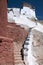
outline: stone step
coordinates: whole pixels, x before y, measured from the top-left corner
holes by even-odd
[[[18,64],[14,64],[17,65],[25,65],[22,63],[16,63]]]
[[[14,50],[15,53],[21,53],[21,50],[17,51],[19,50]]]
[[[20,63],[15,63],[15,65],[24,65],[26,64],[22,63],[18,62]]]
[[[18,54],[14,54],[15,57],[22,57],[22,55]]]
[[[20,46],[21,48],[22,44],[18,44],[14,43],[15,46],[13,47],[17,47]]]
[[[14,49],[15,47],[14,52],[14,58],[15,62],[14,60],[15,65],[24,65],[22,58],[21,52],[22,46],[22,44],[15,44],[14,42]]]
[[[14,51],[19,51],[23,48],[17,48],[19,49],[15,48]]]
[[[21,60],[15,60],[15,64],[18,63],[23,63],[23,61]]]
[[[13,51],[17,52],[20,52],[20,49],[16,49]]]
[[[19,49],[23,48],[21,47],[23,46],[19,46],[15,47],[14,45],[14,48]]]
[[[22,55],[16,55],[18,54],[14,55],[16,57],[22,57]]]
[[[22,60],[22,57],[15,57],[15,60]]]
[[[22,54],[19,52],[14,52],[14,55],[18,54],[16,55],[18,55]]]

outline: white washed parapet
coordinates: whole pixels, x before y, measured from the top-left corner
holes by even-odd
[[[24,61],[26,65],[43,65],[43,27],[40,23],[36,23],[38,24],[34,27],[32,27],[31,31],[29,33],[25,42],[28,42],[28,46],[27,43],[24,43],[24,46],[27,47],[23,50],[25,51],[24,54],[28,53],[27,54],[27,56],[24,55]],[[26,50],[27,49],[29,50]]]

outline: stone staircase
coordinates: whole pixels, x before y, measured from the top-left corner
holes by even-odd
[[[18,45],[15,41],[14,44],[14,57],[15,63],[14,61],[15,65],[25,65],[22,59],[21,51],[22,47],[22,44],[19,43]]]
[[[6,27],[2,27],[2,26],[0,27],[0,44],[2,44],[2,45],[0,45],[0,48],[1,50],[0,50],[0,56],[1,58],[0,58],[0,65],[24,65],[24,63],[22,59],[21,50],[22,49],[22,46],[27,35],[27,30],[26,30],[23,28],[21,26],[17,25],[15,23],[14,24],[13,23],[9,23],[6,25]],[[3,49],[3,47],[5,48]],[[11,51],[10,53],[9,51]],[[6,57],[4,57],[5,55]],[[1,41],[1,40],[3,40]],[[17,42],[15,43],[15,42]],[[12,48],[14,48],[12,49]],[[1,42],[2,42],[2,43]],[[22,42],[22,43],[21,43]],[[7,47],[7,48],[6,47]],[[7,49],[7,50],[6,50]],[[1,55],[2,55],[2,56]],[[3,57],[4,57],[4,58]]]

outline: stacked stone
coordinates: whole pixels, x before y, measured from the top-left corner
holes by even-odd
[[[33,30],[32,32],[33,38],[31,50],[32,51],[32,55],[34,58],[33,63],[36,63],[33,65],[43,65],[43,33],[39,32],[40,31]]]
[[[0,0],[0,65],[16,65],[17,64],[17,65],[20,65],[20,62],[23,65],[23,62],[22,59],[20,61],[19,58],[21,58],[21,54],[18,56],[18,54],[17,54],[17,57],[13,55],[15,55],[15,51],[17,51],[17,53],[21,53],[19,50],[17,50],[19,48],[17,47],[17,49],[14,46],[13,42],[17,42],[18,45],[18,42],[20,42],[20,50],[21,50],[21,42],[23,43],[27,35],[27,31],[25,29],[20,27],[20,26],[17,25],[15,23],[14,24],[11,23],[11,24],[7,22],[7,0]],[[16,60],[15,60],[16,57],[18,60],[19,63],[16,62]],[[17,46],[15,45],[15,46]],[[14,51],[14,50],[16,50]],[[16,63],[15,62],[16,62]],[[22,63],[21,62],[22,62]]]
[[[15,65],[24,65],[24,63],[22,59],[21,51],[23,43],[19,42],[19,44],[16,43],[18,42],[14,42],[14,49],[15,47],[14,51],[14,55],[15,61]],[[20,45],[20,43],[21,43],[21,44]]]
[[[14,65],[14,50],[13,43],[13,39],[5,37],[0,36],[0,65]]]
[[[28,31],[26,31],[23,27],[22,29],[20,25],[17,25],[13,23],[14,24],[9,23],[7,27],[8,32],[7,32],[6,36],[8,34],[9,37],[14,39],[15,42],[20,41],[24,41],[27,35]]]

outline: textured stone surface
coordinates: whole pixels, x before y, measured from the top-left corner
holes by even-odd
[[[23,43],[20,42],[19,44],[15,42],[14,41],[14,46],[15,50],[14,48],[14,53],[15,65],[24,65],[22,58],[21,51]],[[21,44],[20,45],[20,43],[21,43]]]
[[[13,25],[9,24],[6,26],[6,28],[2,28],[0,27],[0,48],[1,50],[0,50],[0,56],[1,58],[0,58],[0,64],[5,65],[8,64],[8,65],[12,65],[15,64],[15,65],[18,64],[19,65],[20,63],[23,64],[23,61],[22,61],[22,56],[20,57],[21,54],[20,55],[18,53],[21,53],[20,51],[21,51],[21,48],[22,46],[20,46],[22,44],[23,45],[23,43],[27,35],[27,33],[26,30],[20,27],[21,27],[14,24]],[[16,45],[13,44],[13,42],[17,42],[18,45],[17,46],[17,49],[15,48]],[[15,57],[16,59],[20,59],[20,60],[15,60]],[[14,56],[15,54],[17,54],[17,56]],[[15,51],[17,51],[17,53]],[[14,45],[14,48],[13,48]],[[15,50],[15,51],[12,50]],[[1,40],[3,40],[1,41]],[[21,44],[19,45],[19,44]],[[12,39],[12,40],[11,39]],[[13,40],[13,41],[12,41]],[[22,42],[22,43],[21,43]],[[16,43],[15,43],[16,44]],[[18,55],[19,55],[19,56]],[[21,60],[21,61],[20,61]],[[16,62],[17,61],[17,62]]]
[[[15,42],[16,41],[22,41],[26,38],[27,34],[27,31],[19,26],[15,25],[17,24],[9,25],[9,24],[5,27],[7,28],[4,28],[0,27],[0,35],[3,36],[10,38],[13,38]]]
[[[24,65],[22,60],[21,52],[20,53],[23,43],[27,35],[27,31],[25,29],[20,27],[19,25],[16,25],[15,23],[13,24],[13,23],[9,23],[7,22],[7,0],[0,0],[0,65]],[[15,43],[15,46],[13,42],[17,42]],[[16,44],[16,43],[18,43]],[[22,43],[21,43],[22,42]],[[15,56],[16,55],[16,56]]]
[[[8,38],[4,37],[1,37],[0,35],[0,65],[7,65],[5,64],[10,65],[14,65],[14,50],[13,43],[13,39]]]
[[[8,26],[9,32],[11,34],[12,34],[14,40],[15,37],[15,41],[24,41],[24,39],[25,39],[27,35],[27,31],[19,26],[15,25],[17,26],[13,25],[15,26],[12,25],[13,28],[9,28]]]
[[[38,63],[35,65],[39,64],[37,65],[43,65],[43,33],[39,32],[35,30],[32,31],[33,36],[32,49],[32,54],[35,59],[36,59],[35,63]]]

